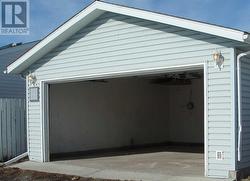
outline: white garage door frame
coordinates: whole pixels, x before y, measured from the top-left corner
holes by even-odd
[[[207,111],[208,113],[207,96],[207,61],[202,63],[194,64],[190,64],[175,66],[162,67],[145,69],[130,70],[128,71],[111,72],[98,74],[94,74],[82,76],[70,77],[57,78],[51,79],[40,80],[40,85],[41,89],[40,93],[41,101],[40,107],[41,123],[41,132],[42,130],[41,137],[41,150],[42,162],[46,162],[50,161],[49,136],[49,108],[48,104],[49,92],[48,85],[50,84],[63,83],[92,80],[95,79],[127,77],[133,76],[148,75],[158,74],[171,72],[186,71],[196,70],[203,69],[204,77],[204,175],[207,176],[208,160],[208,118]]]

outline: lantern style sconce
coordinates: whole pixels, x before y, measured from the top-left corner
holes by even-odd
[[[221,52],[216,51],[213,55],[213,59],[215,62],[215,66],[219,68],[220,71],[224,66],[224,58]]]
[[[35,75],[29,74],[28,76],[28,80],[30,84],[34,86],[37,80]]]

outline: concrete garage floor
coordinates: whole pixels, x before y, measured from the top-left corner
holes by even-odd
[[[12,165],[12,167],[17,167],[22,169],[26,169],[54,173],[58,173],[74,175],[78,176],[108,179],[134,180],[153,181],[186,181],[190,180],[195,181],[208,181],[212,179],[203,178],[204,168],[204,162],[203,157],[205,156],[201,153],[186,153],[182,152],[160,151],[161,152],[145,153],[131,153],[127,155],[113,156],[105,156],[90,158],[92,157],[74,159],[70,159],[50,162],[48,163],[39,163],[28,161]]]

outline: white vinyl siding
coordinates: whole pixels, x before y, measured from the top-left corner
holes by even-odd
[[[227,47],[232,47],[235,42],[225,39],[193,31],[183,29],[158,23],[130,17],[109,13],[105,13],[100,17],[56,48],[44,57],[32,65],[29,70],[33,71],[39,81],[43,80],[59,78],[65,78],[90,75],[95,75],[103,73],[130,71],[152,68],[157,68],[202,63],[206,62],[208,66],[207,84],[208,118],[208,176],[221,177],[228,177],[228,171],[234,168],[232,159],[236,149],[232,143],[233,134],[232,129],[232,77],[232,72],[234,49]],[[28,122],[29,128],[29,155],[32,160],[42,161],[41,144],[40,134],[41,128],[40,111],[40,103],[29,102],[28,109],[29,118]],[[215,50],[220,50],[225,58],[225,66],[221,71],[215,67],[212,59],[212,55]],[[216,150],[225,151],[225,159],[221,161],[215,160],[215,154]]]
[[[250,167],[250,58],[248,57],[243,57],[241,60],[241,96],[242,124],[242,136],[241,155],[241,160],[238,164],[239,169],[240,168],[243,168]]]
[[[27,101],[27,122],[28,128],[27,132],[28,144],[28,148],[29,156],[30,160],[41,160],[41,129],[40,108],[40,103],[38,102],[33,102]],[[27,88],[27,98],[29,101],[29,91]],[[28,88],[29,84],[27,87]]]

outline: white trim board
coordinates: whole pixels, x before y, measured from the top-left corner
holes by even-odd
[[[109,3],[99,1],[95,1],[90,5],[65,23],[50,34],[10,65],[7,68],[6,72],[9,73],[19,74],[26,69],[32,64],[39,59],[45,55],[51,50],[56,47],[68,38],[95,19],[105,12],[111,12],[152,21],[179,27],[196,31],[221,37],[245,43],[250,43],[250,37],[248,33],[242,31],[209,24],[168,15],[137,9]]]
[[[165,66],[153,68],[141,69],[137,69],[125,71],[111,72],[94,74],[90,74],[82,76],[78,76],[62,77],[58,78],[46,79],[41,80],[41,83],[45,82],[48,83],[61,83],[79,81],[84,81],[94,79],[112,78],[127,77],[132,76],[147,75],[162,74],[160,73],[175,72],[181,71],[196,70],[203,69],[204,65],[204,63],[198,63],[194,64],[190,64],[174,66]]]
[[[48,84],[63,83],[81,81],[92,79],[114,78],[134,76],[145,75],[150,75],[162,73],[192,70],[196,70],[203,69],[204,77],[204,154],[205,158],[204,163],[204,175],[207,176],[208,162],[208,150],[207,145],[208,141],[208,125],[207,104],[208,104],[206,96],[207,94],[207,62],[205,61],[204,63],[175,66],[167,67],[163,67],[148,69],[133,70],[129,71],[117,72],[112,72],[100,74],[96,74],[83,76],[79,77],[69,77],[41,80],[40,83],[41,94],[41,104],[40,108],[41,118],[42,119],[41,124],[43,124],[41,145],[42,159],[40,159],[44,162],[50,161],[49,142],[49,119],[48,94],[49,96],[48,89]]]
[[[207,61],[205,61],[204,66],[204,84],[204,174],[207,178],[208,176],[208,96],[207,98],[208,92],[208,65]]]
[[[236,49],[234,48],[232,48],[231,53],[231,76],[230,74],[232,82],[231,86],[232,92],[231,98],[232,100],[231,108],[232,110],[232,131],[232,150],[231,148],[232,154],[232,159],[231,170],[236,170],[237,156],[237,145],[236,147],[237,134],[236,130],[237,126],[237,89],[236,91],[237,85],[237,74],[236,67],[237,69],[236,60],[237,60],[236,55]]]

